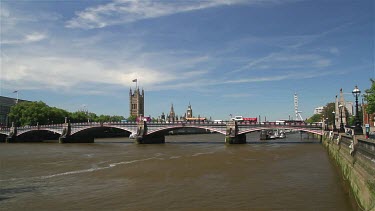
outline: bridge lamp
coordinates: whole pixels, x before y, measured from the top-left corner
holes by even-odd
[[[333,132],[335,132],[337,130],[335,122],[336,121],[335,116],[336,112],[335,114],[335,111],[332,112],[333,116]]]
[[[352,92],[352,93],[356,100],[355,103],[356,101],[356,112],[355,121],[354,134],[357,135],[361,135],[363,134],[363,130],[361,126],[361,122],[359,118],[358,105],[358,98],[361,92],[356,85],[355,87]]]
[[[345,131],[343,121],[343,116],[342,118],[343,114],[342,115],[343,111],[343,108],[344,106],[340,104],[339,106],[340,118],[340,126],[339,131],[340,133],[344,133]]]

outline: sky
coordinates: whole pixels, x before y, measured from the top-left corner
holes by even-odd
[[[315,108],[335,101],[335,97],[342,87],[346,101],[355,101],[351,93],[356,84],[363,91],[371,86],[370,78],[375,78],[374,21],[375,6],[373,0],[204,0],[159,1],[143,0],[67,0],[0,0],[1,45],[0,96],[16,97],[16,89],[20,99],[44,102],[48,105],[72,111],[82,110],[102,114],[129,116],[129,89],[137,86],[132,80],[137,78],[137,85],[145,90],[145,115],[155,117],[169,112],[172,102],[177,115],[184,115],[190,102],[193,110],[193,115],[215,119],[228,119],[230,114],[266,118],[271,121],[282,119],[294,118],[294,92],[298,95],[300,112],[304,119],[310,117]]]

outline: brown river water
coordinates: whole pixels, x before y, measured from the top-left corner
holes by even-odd
[[[95,143],[81,144],[31,143],[0,144],[0,210],[320,210],[357,210],[353,201],[335,164],[317,139],[301,139],[299,134],[290,134],[286,139],[269,142],[259,142],[259,134],[248,135],[247,140],[252,143],[240,145],[224,145],[224,135],[213,134],[166,136],[166,144],[144,145],[137,145],[127,138],[96,139]]]

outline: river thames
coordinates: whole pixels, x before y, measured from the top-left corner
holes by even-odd
[[[95,143],[83,144],[33,143],[0,144],[0,189],[0,210],[215,210],[356,210],[355,203],[345,187],[343,179],[334,163],[317,139],[301,139],[300,134],[291,134],[285,139],[266,143],[258,141],[260,135],[256,133],[247,136],[248,144],[238,145],[224,145],[224,135],[213,134],[166,136],[166,144],[144,145],[137,145],[127,138],[96,139]],[[292,143],[297,141],[307,143]]]

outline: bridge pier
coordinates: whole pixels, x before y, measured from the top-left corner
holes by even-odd
[[[165,138],[164,134],[152,134],[141,137],[136,137],[135,142],[138,144],[161,144],[165,143]]]
[[[94,137],[86,136],[73,136],[69,135],[71,136],[61,137],[59,139],[59,143],[89,143],[94,143]]]
[[[11,143],[16,141],[17,131],[17,127],[14,126],[14,122],[12,122],[12,127],[10,128],[10,132],[8,136],[5,138],[5,142],[7,143]]]
[[[246,134],[238,134],[238,126],[236,121],[232,121],[227,123],[226,130],[225,143],[228,144],[245,144],[246,142]]]
[[[135,139],[135,143],[140,144],[161,144],[165,143],[165,138],[164,134],[157,134],[159,133],[149,134],[147,136],[147,131],[148,131],[147,127],[147,123],[144,121],[140,121],[137,125],[137,133]]]
[[[66,122],[65,122],[63,126],[63,131],[60,137],[59,138],[59,143],[93,143],[94,141],[94,137],[87,135],[85,136],[81,135],[71,135],[71,124]]]
[[[267,134],[267,130],[261,130],[260,135],[260,140],[265,140],[270,139],[268,137],[270,136]]]

